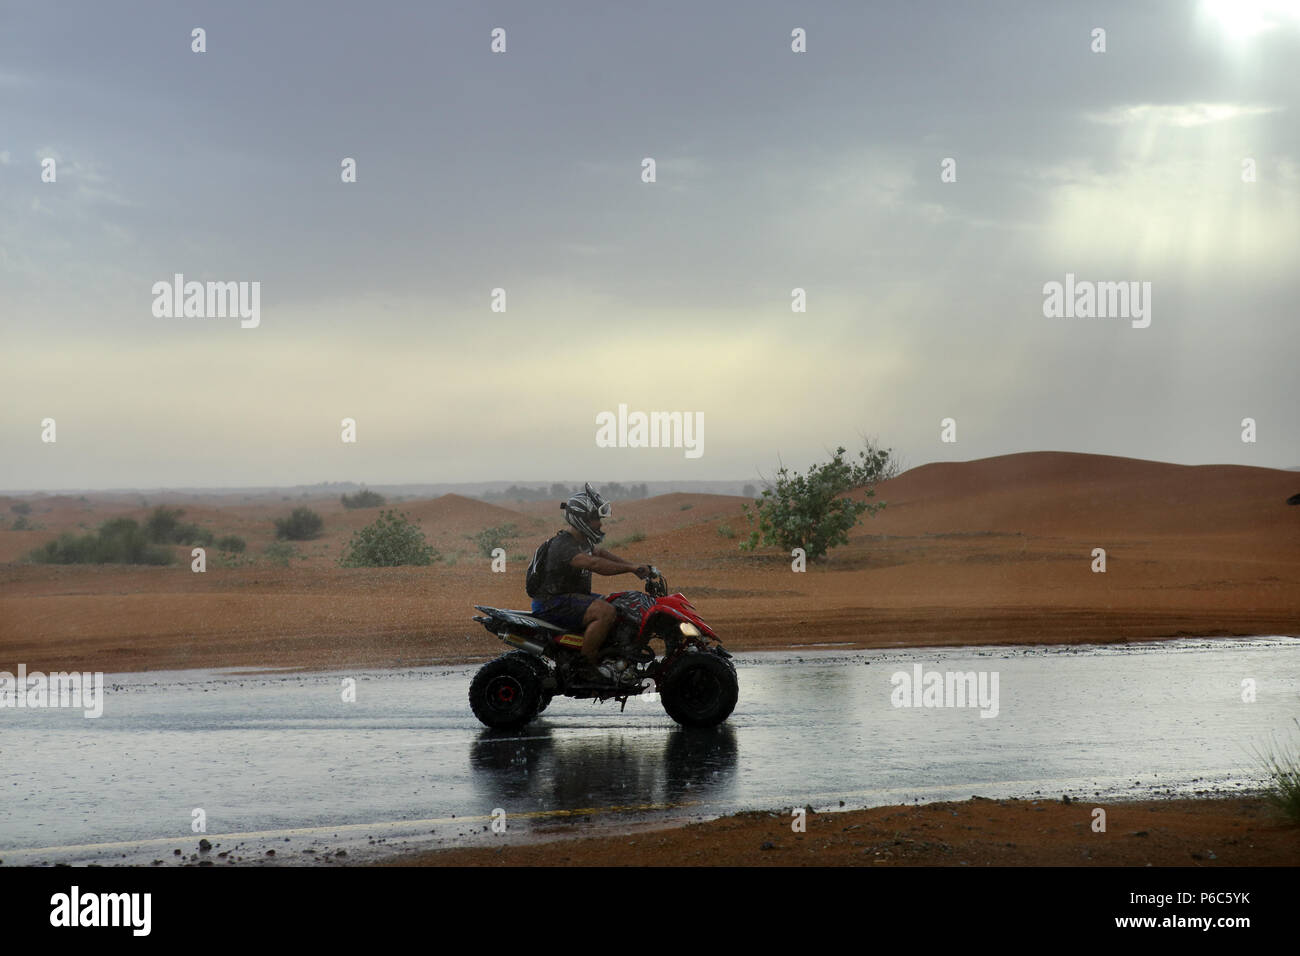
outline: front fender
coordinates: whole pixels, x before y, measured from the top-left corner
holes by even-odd
[[[643,625],[642,631],[643,635],[652,633],[667,625],[674,627],[680,632],[680,622],[690,623],[699,629],[702,635],[709,637],[715,640],[720,640],[714,631],[697,616],[675,608],[667,607],[661,605],[655,609],[653,613],[649,615]]]

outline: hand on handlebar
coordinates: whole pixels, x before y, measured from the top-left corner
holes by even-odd
[[[647,565],[640,565],[636,567],[634,572],[638,578],[645,580],[651,576],[651,568]]]

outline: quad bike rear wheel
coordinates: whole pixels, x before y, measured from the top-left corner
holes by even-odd
[[[685,653],[673,663],[658,684],[661,701],[667,714],[678,723],[688,727],[712,727],[726,720],[733,710],[738,698],[738,682],[734,666],[724,658],[712,653]]]
[[[525,651],[514,651],[504,656],[508,658],[520,660],[533,669],[542,685],[539,696],[539,703],[535,714],[540,714],[547,708],[553,697],[554,691],[545,687],[545,681],[551,676],[549,667],[537,656]]]
[[[483,724],[494,729],[511,729],[521,727],[535,717],[539,710],[543,693],[541,679],[532,665],[512,653],[484,664],[472,680],[469,692],[469,700],[472,711]]]

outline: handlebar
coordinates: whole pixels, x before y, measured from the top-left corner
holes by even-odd
[[[656,597],[662,597],[668,594],[665,576],[652,564],[649,568],[649,573],[646,579],[645,590],[647,594]]]

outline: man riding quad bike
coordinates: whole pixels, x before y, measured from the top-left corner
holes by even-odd
[[[531,613],[480,606],[474,619],[516,650],[484,665],[472,680],[469,697],[472,710],[485,725],[496,728],[518,728],[544,710],[555,694],[579,698],[626,700],[649,690],[657,691],[669,716],[686,726],[713,726],[730,716],[739,693],[735,669],[720,641],[682,593],[669,594],[664,577],[652,566],[633,564],[597,546],[604,537],[600,520],[609,517],[611,508],[589,485],[562,505],[568,525],[538,548],[527,572],[527,591],[534,600]],[[625,591],[602,596],[590,592],[591,572],[608,576],[632,572],[646,581],[645,592]],[[651,641],[663,642],[660,651]]]

